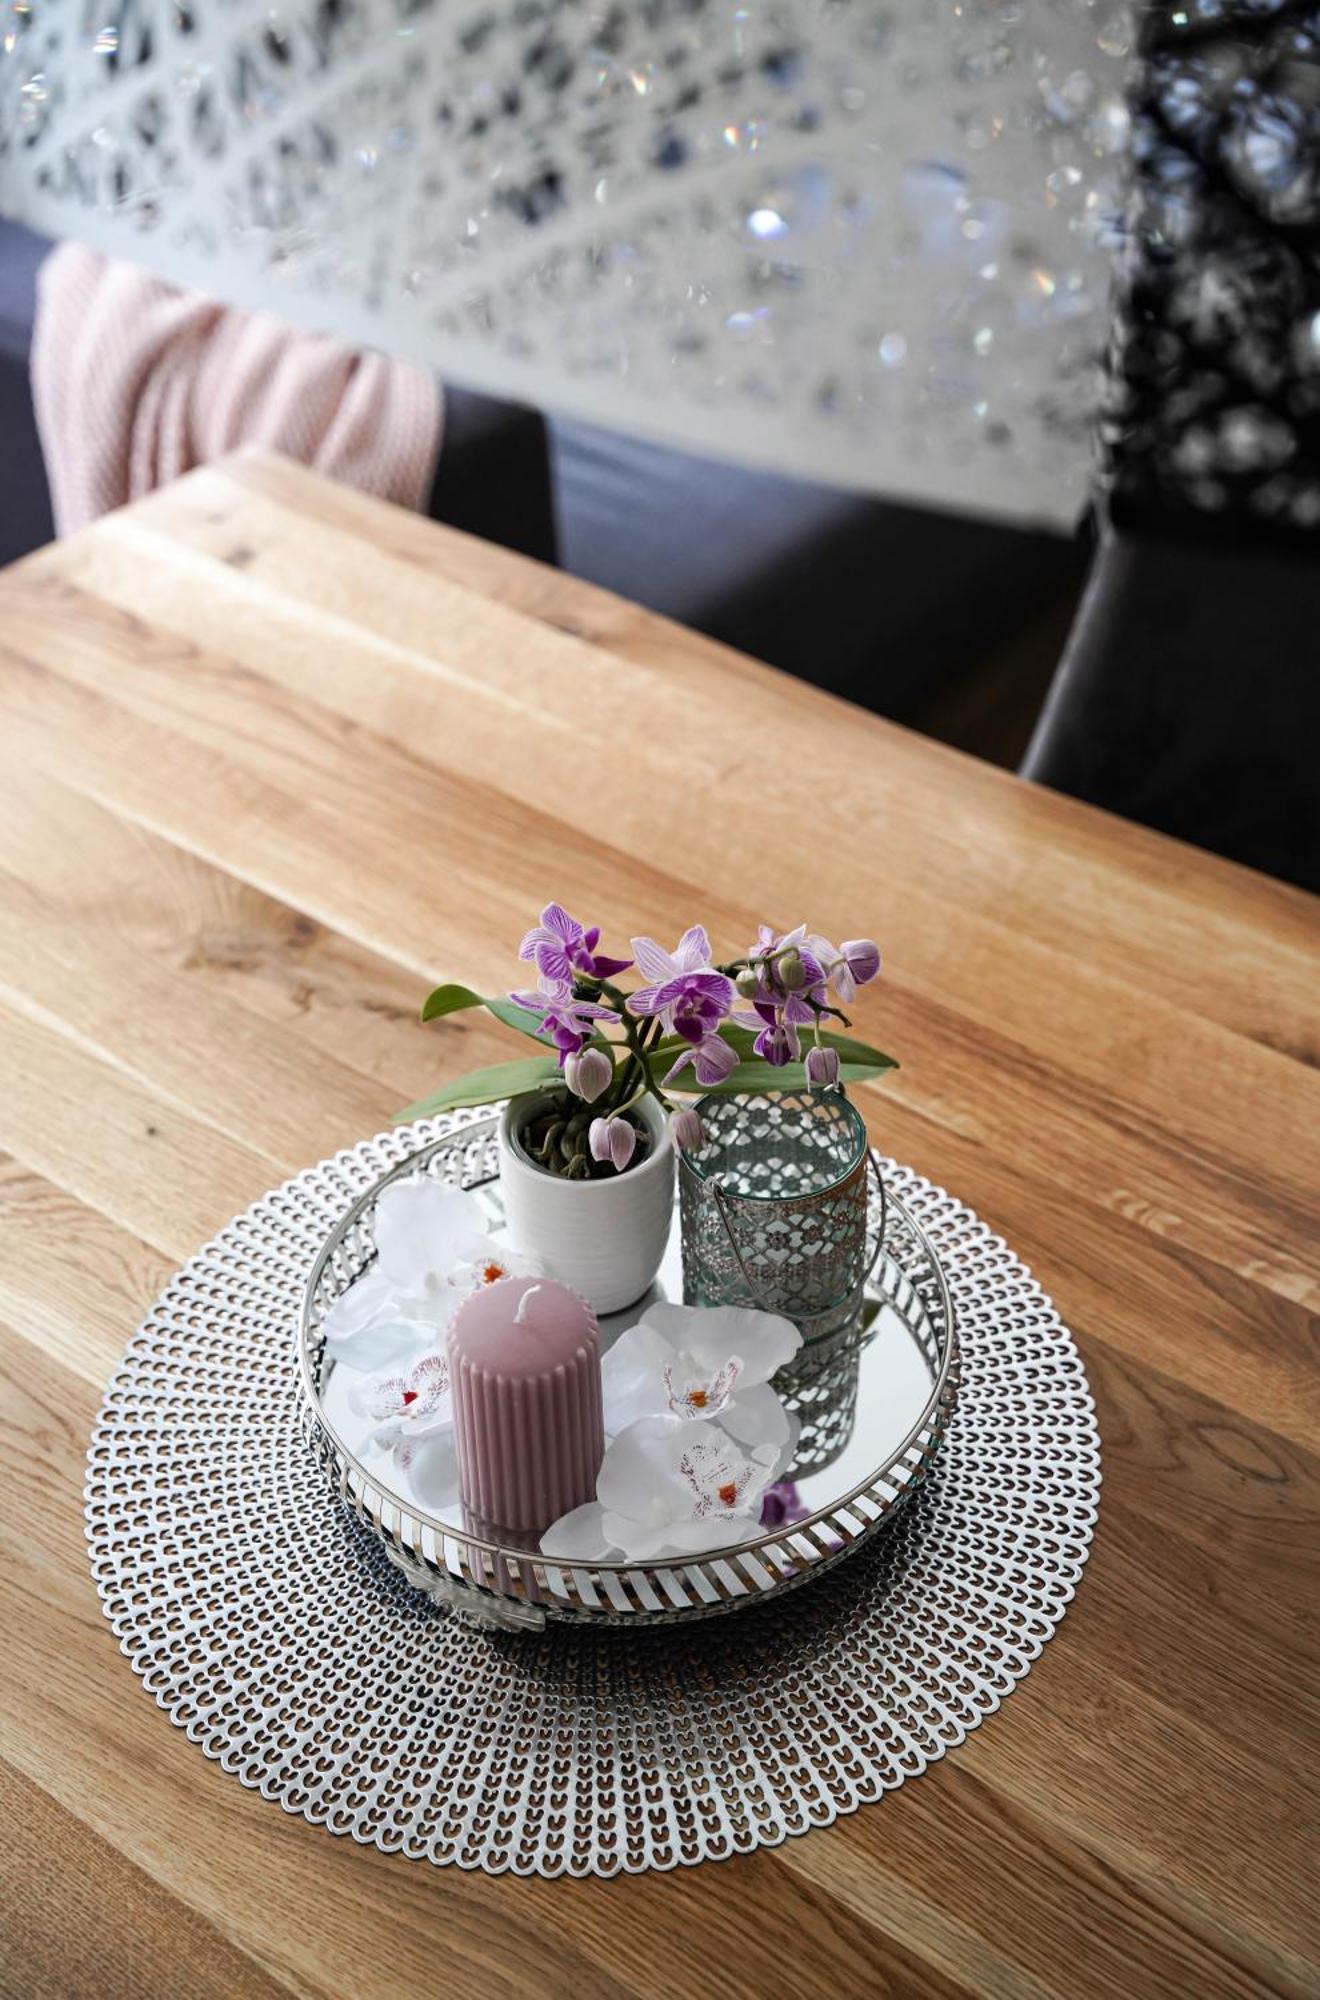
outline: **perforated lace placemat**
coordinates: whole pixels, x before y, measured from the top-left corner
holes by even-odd
[[[300,1431],[294,1343],[300,1293],[318,1244],[338,1215],[374,1179],[451,1120],[382,1135],[309,1170],[256,1203],[180,1270],[137,1332],[109,1386],[91,1441],[86,1499],[93,1574],[126,1658],[169,1717],[240,1782],[334,1832],[414,1857],[496,1872],[606,1875],[727,1857],[827,1824],[919,1774],[996,1708],[1036,1660],[1074,1594],[1094,1528],[1100,1483],[1099,1438],[1084,1368],[1050,1301],[1009,1248],[966,1208],[904,1167],[886,1172],[944,1261],[962,1344],[962,1387],[944,1448],[929,1477],[889,1528],[834,1570],[779,1600],[692,1625],[648,1632],[555,1625],[532,1636],[479,1632],[416,1594],[330,1494]]]

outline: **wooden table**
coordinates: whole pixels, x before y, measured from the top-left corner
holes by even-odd
[[[1316,1994],[1318,1407],[1316,1398],[1317,918],[1303,895],[1017,781],[845,706],[574,581],[252,456],[193,477],[0,576],[0,1327],[4,1364],[3,1852],[0,1983],[6,1995],[186,2000],[195,1995],[823,1996]],[[290,1819],[209,1764],[143,1695],[103,1623],[85,1565],[81,1459],[101,1388],[136,1320],[176,1263],[273,1181],[379,1127],[448,1070],[516,1051],[473,1016],[423,1030],[418,1001],[441,974],[501,990],[529,915],[550,892],[618,929],[671,938],[697,917],[731,950],[765,917],[882,939],[888,970],[857,1007],[860,1031],[902,1056],[901,1073],[863,1095],[874,1138],[968,1200],[1033,1264],[1080,1340],[1101,1414],[1106,1477],[1099,1533],[1078,1599],[1029,1680],[959,1751],[874,1809],[749,1860],[609,1884],[499,1881],[392,1860]]]

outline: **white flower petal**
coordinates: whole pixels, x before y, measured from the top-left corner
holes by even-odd
[[[790,1435],[790,1417],[781,1400],[769,1383],[759,1383],[745,1389],[739,1384],[738,1391],[718,1415],[722,1427],[743,1446],[774,1445],[777,1458]]]
[[[710,1552],[734,1543],[752,1539],[758,1529],[760,1504],[759,1495],[755,1509],[735,1515],[715,1513],[674,1524],[669,1529],[669,1546],[664,1552],[674,1555],[692,1556]]]
[[[398,1437],[400,1441],[418,1441],[452,1431],[454,1422],[452,1400],[447,1396],[442,1403],[427,1414],[414,1418],[409,1414],[398,1421]]]
[[[680,971],[675,958],[650,937],[639,937],[631,940],[636,965],[647,980],[659,984],[673,978]]]
[[[689,1322],[683,1337],[676,1343],[687,1349],[698,1363],[714,1372],[733,1354],[742,1359],[741,1387],[767,1381],[799,1351],[802,1335],[789,1319],[753,1308],[728,1306],[700,1309],[668,1306],[658,1309],[667,1315],[676,1311],[687,1314]],[[675,1339],[667,1323],[661,1323],[660,1330],[667,1338]],[[652,1308],[646,1317],[652,1320],[657,1309]]]
[[[453,1422],[453,1414],[449,1362],[446,1354],[434,1352],[424,1356],[415,1364],[403,1386],[399,1432],[403,1439],[418,1439],[449,1429]]]
[[[407,1379],[397,1372],[377,1374],[353,1383],[348,1394],[349,1407],[356,1414],[378,1422],[401,1415],[406,1407],[404,1399],[407,1386]]]
[[[643,1562],[679,1552],[676,1524],[666,1521],[654,1526],[639,1524],[625,1516],[604,1512],[603,1525],[612,1551],[628,1561]]]
[[[447,1241],[453,1253],[453,1266],[459,1268],[480,1265],[496,1253],[488,1227],[469,1227],[465,1225],[452,1232]]]
[[[430,1279],[443,1279],[454,1263],[460,1261],[459,1246],[475,1236],[485,1238],[483,1211],[473,1194],[443,1187],[428,1179],[417,1177],[390,1184],[376,1204],[374,1230],[380,1268],[401,1292],[425,1293]]]
[[[593,1501],[577,1508],[553,1522],[541,1538],[540,1547],[542,1553],[555,1560],[572,1564],[602,1560],[613,1552],[617,1545],[611,1542],[605,1530],[605,1514],[599,1503]]]
[[[346,1340],[362,1328],[386,1316],[395,1299],[395,1289],[389,1280],[376,1266],[355,1281],[329,1308],[324,1318],[324,1328],[327,1340],[338,1343]]]
[[[366,1374],[397,1368],[409,1362],[434,1341],[434,1327],[404,1318],[391,1317],[362,1328],[341,1340],[327,1340],[326,1353],[335,1363]]]
[[[460,1296],[508,1276],[545,1276],[540,1260],[525,1254],[512,1252],[502,1243],[487,1237],[472,1242],[468,1247],[471,1253],[455,1265],[448,1274],[447,1283]]]
[[[606,1435],[613,1437],[644,1417],[663,1413],[668,1406],[663,1377],[664,1367],[676,1365],[679,1357],[656,1330],[644,1320],[620,1335],[602,1358],[602,1392]]]
[[[689,928],[680,939],[673,958],[682,972],[689,973],[710,967],[711,951],[708,935],[703,925],[697,925]]]
[[[701,1421],[710,1421],[719,1417],[732,1399],[741,1373],[741,1360],[733,1356],[714,1373],[704,1368],[689,1354],[681,1354],[675,1364],[666,1364],[662,1372],[668,1410],[673,1414]]]
[[[623,1516],[640,1525],[659,1525],[690,1510],[691,1501],[678,1467],[686,1446],[707,1427],[669,1416],[647,1417],[624,1430],[606,1450],[597,1482],[597,1496],[606,1510]]]
[[[455,1505],[459,1497],[460,1485],[456,1444],[452,1431],[418,1439],[404,1438],[396,1449],[395,1460],[419,1504],[433,1512]]]
[[[635,1330],[646,1327],[659,1337],[675,1355],[689,1347],[688,1333],[691,1320],[703,1309],[660,1300],[650,1303]]]
[[[797,1452],[802,1427],[799,1415],[795,1412],[784,1409],[788,1427],[788,1435],[780,1449],[777,1460],[771,1471],[770,1479],[766,1484],[771,1484],[789,1477]]]

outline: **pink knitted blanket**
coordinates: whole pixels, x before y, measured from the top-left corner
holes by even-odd
[[[432,376],[413,366],[300,331],[266,313],[251,314],[176,290],[140,269],[76,243],[58,245],[40,268],[31,366],[34,400],[58,532],[64,534],[200,465],[246,444],[269,447],[369,493],[418,509],[426,505],[441,438],[442,394]]]

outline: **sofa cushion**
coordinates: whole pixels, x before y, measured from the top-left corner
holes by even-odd
[[[580,423],[551,419],[551,447],[561,554],[564,568],[805,679],[890,716],[916,720],[927,703],[1067,590],[1078,586],[1086,564],[1081,550],[1064,537],[939,513],[700,457]]]

